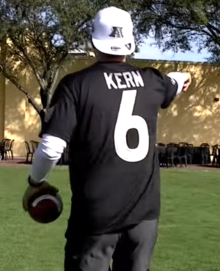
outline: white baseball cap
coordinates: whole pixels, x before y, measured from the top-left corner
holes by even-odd
[[[135,43],[133,33],[133,24],[129,13],[121,9],[114,7],[109,7],[99,11],[93,21],[93,25],[92,40],[94,47],[99,51],[106,54],[115,55],[128,55],[132,54],[135,50]]]

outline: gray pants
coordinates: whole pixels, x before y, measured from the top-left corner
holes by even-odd
[[[154,247],[157,238],[158,224],[158,220],[151,220],[149,221],[145,221],[120,233],[104,234],[103,235],[89,236],[75,240],[72,238],[68,240],[65,248],[65,271],[108,271],[110,265],[111,259],[113,259],[112,270],[115,271],[120,271],[124,270],[129,271],[148,271],[150,267],[150,262]]]

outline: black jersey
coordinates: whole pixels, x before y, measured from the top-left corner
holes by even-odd
[[[87,230],[93,233],[100,233],[116,231],[144,220],[153,219],[159,216],[160,204],[159,165],[155,146],[156,140],[158,109],[168,107],[176,95],[178,86],[177,82],[153,68],[138,68],[125,63],[107,63],[99,62],[86,69],[66,76],[60,82],[54,94],[49,111],[50,116],[45,123],[42,133],[59,137],[69,143],[69,156],[70,179],[73,196],[72,201],[72,219]]]

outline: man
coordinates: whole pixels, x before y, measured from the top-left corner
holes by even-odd
[[[30,196],[49,184],[45,180],[48,172],[57,162],[68,142],[70,155],[69,165],[72,194],[72,207],[66,233],[65,262],[65,271],[106,271],[113,256],[113,271],[149,271],[150,261],[157,235],[157,229],[160,207],[159,170],[157,154],[155,146],[156,140],[157,114],[160,108],[167,108],[176,96],[183,90],[187,90],[191,80],[190,73],[172,73],[167,76],[152,68],[140,69],[125,63],[126,57],[134,52],[135,48],[133,33],[133,25],[129,13],[114,7],[109,7],[98,12],[94,20],[92,36],[92,42],[96,51],[97,63],[86,69],[66,76],[60,82],[54,94],[48,113],[48,117],[42,131],[42,140],[36,152],[29,179],[29,186],[24,196],[23,204],[26,211]]]

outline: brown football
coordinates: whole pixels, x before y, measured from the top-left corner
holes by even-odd
[[[63,208],[63,206],[62,199],[59,194],[54,194],[46,192],[42,193],[34,194],[29,201],[28,212],[32,219],[40,223],[50,223],[58,219],[62,212]]]

